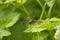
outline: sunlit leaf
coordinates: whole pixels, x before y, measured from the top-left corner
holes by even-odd
[[[52,18],[51,17],[50,21],[53,22],[59,23],[60,22],[60,18],[54,18],[56,17]]]
[[[9,36],[11,34],[8,29],[1,29],[0,32],[0,39],[1,39],[5,36]]]
[[[1,39],[5,36],[9,36],[11,33],[7,30],[5,30],[5,28],[9,29],[7,28],[10,27],[14,25],[17,21],[19,18],[20,14],[19,13],[9,12],[5,13],[7,12],[1,12],[0,15],[0,39]]]
[[[47,29],[44,28],[40,28],[40,24],[31,24],[33,25],[28,25],[28,28],[23,32],[40,32]]]
[[[4,3],[3,2],[3,0],[0,0],[0,4]]]
[[[14,2],[16,0],[6,0],[5,3]]]
[[[49,34],[47,31],[43,31],[39,33],[37,33],[37,35],[32,34],[34,35],[34,40],[43,40],[48,39],[46,38],[50,35]],[[42,34],[43,34],[43,35],[42,36]],[[38,37],[38,35],[39,35],[39,36]]]
[[[54,36],[55,40],[60,40],[60,30],[56,30],[56,32]]]
[[[43,28],[47,29],[48,30],[53,30],[56,25],[53,23],[47,21],[43,23],[42,23],[40,27]]]
[[[9,13],[0,13],[0,28],[7,28],[15,24],[16,22],[19,18],[20,14],[19,13],[9,12],[11,13],[7,12]]]
[[[40,24],[36,24],[28,25],[27,31],[26,29],[25,32],[40,32],[44,30],[53,30],[56,25],[53,23],[47,21],[45,22],[44,22]]]
[[[48,6],[50,7],[54,5],[55,0],[45,0]]]
[[[16,0],[17,3],[21,3],[22,4],[26,2],[26,0]]]

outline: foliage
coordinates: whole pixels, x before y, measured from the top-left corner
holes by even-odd
[[[0,40],[60,40],[60,0],[0,0]]]

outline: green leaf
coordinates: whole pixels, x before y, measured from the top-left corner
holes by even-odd
[[[6,12],[1,12],[0,15],[0,28],[7,28],[15,24],[18,19],[19,19],[20,14],[18,13],[12,12],[8,12],[4,13]]]
[[[15,3],[13,2],[17,3],[16,2],[20,4],[23,4],[27,1],[25,0],[6,0],[5,3]]]
[[[39,36],[40,40],[46,40],[49,35],[50,34],[46,31],[43,31],[39,34],[40,38]]]
[[[18,3],[22,3],[22,0],[16,0],[17,2]]]
[[[56,26],[57,30],[60,30],[60,23]]]
[[[25,0],[16,0],[17,3],[21,3],[23,4],[27,1]]]
[[[51,18],[50,21],[53,22],[60,23],[60,18],[53,17],[55,18]]]
[[[58,17],[59,19],[60,15],[60,0],[56,0],[55,4],[54,5],[51,13],[51,17]]]
[[[50,8],[52,5],[53,7],[55,0],[44,0]]]
[[[34,36],[33,40],[46,40],[49,35],[48,31],[43,31],[36,34],[37,33],[32,34],[34,35],[33,38]]]
[[[3,0],[0,0],[0,4],[4,3],[3,2]]]
[[[56,40],[60,40],[60,24],[56,26],[57,29],[55,35],[54,36]]]
[[[47,30],[53,30],[56,25],[55,24],[48,21],[47,21],[43,23],[42,23],[40,27],[43,28],[45,28]]]
[[[16,0],[6,0],[5,3],[14,2]]]
[[[37,24],[33,23],[35,24],[29,25],[28,24],[28,28],[23,32],[40,32],[44,30],[53,30],[56,25],[53,23],[47,21],[40,24],[38,24],[36,23]]]
[[[60,40],[60,30],[56,30],[56,32],[54,36],[55,40]]]
[[[8,36],[11,35],[11,34],[8,29],[1,29],[0,32],[0,38],[1,40],[4,36]]]
[[[5,36],[9,36],[11,34],[7,29],[15,24],[19,18],[20,14],[19,13],[11,12],[0,12],[0,39],[1,39]],[[6,30],[4,29],[7,28]]]
[[[60,31],[59,29],[58,36],[58,40],[60,40]]]
[[[36,32],[40,32],[47,29],[43,28],[40,28],[40,24],[36,23],[37,24],[28,25],[28,28],[23,32],[33,32],[31,33]]]
[[[33,32],[31,33],[36,32],[40,32],[47,29],[43,28],[40,28],[36,27],[31,27],[27,28],[24,32]]]
[[[11,36],[6,37],[5,36],[3,40],[25,40],[25,38],[29,40],[30,40],[31,35],[29,36],[30,35],[26,35],[26,33],[22,32],[26,29],[26,25],[22,23],[22,21],[21,20],[23,19],[19,20],[14,26],[10,27],[11,35]],[[27,38],[27,36],[28,36],[28,37]]]

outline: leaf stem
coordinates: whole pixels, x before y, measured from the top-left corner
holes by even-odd
[[[33,34],[32,40],[35,40],[35,37],[34,39],[35,35]]]
[[[52,5],[49,9],[48,14],[49,19],[51,14],[52,8],[53,7]]]
[[[49,31],[49,34],[51,38],[51,40],[54,40],[54,32],[53,31]]]
[[[26,9],[24,5],[23,4],[23,8],[26,14],[28,15],[28,11]]]
[[[28,11],[27,10],[23,4],[23,8],[20,8],[21,10],[25,12],[28,17],[31,18]]]
[[[37,32],[37,39],[39,40],[39,32]]]
[[[23,4],[23,8],[25,12],[28,16],[30,18],[31,18],[28,11],[27,10]]]
[[[42,19],[44,12],[47,18],[48,18],[45,11],[46,4],[45,2],[43,9],[42,7],[42,12],[40,17],[40,21]]]
[[[44,12],[47,18],[48,18],[45,11],[46,3],[45,3],[43,7],[42,3],[38,0],[37,1],[40,5],[42,9],[41,15],[39,19],[41,20],[43,16]]]
[[[43,6],[42,3],[38,0],[37,1],[43,10]]]
[[[48,15],[49,19],[50,18],[52,9],[56,1],[57,0],[54,0],[54,1],[53,5],[49,8]]]

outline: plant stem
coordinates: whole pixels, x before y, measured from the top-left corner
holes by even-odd
[[[39,40],[39,32],[37,32],[37,39]]]
[[[43,16],[44,12],[44,9],[42,9],[42,12],[39,19],[41,20]]]
[[[54,32],[53,31],[49,31],[49,34],[51,38],[51,40],[54,40]]]
[[[54,0],[54,1],[53,5],[49,8],[48,15],[49,19],[50,18],[52,9],[56,1],[57,0]]]
[[[32,40],[36,40],[35,39],[34,37],[35,37],[33,33],[33,35]]]
[[[23,8],[25,12],[28,16],[30,18],[31,18],[28,11],[27,10],[23,4]]]
[[[49,9],[48,14],[49,19],[51,14],[52,8],[53,7],[52,5]]]
[[[39,19],[41,20],[43,16],[44,12],[47,18],[48,18],[45,11],[46,3],[45,3],[43,7],[42,3],[38,0],[37,1],[40,5],[42,9],[41,15]]]
[[[47,18],[48,18],[45,11],[46,4],[45,2],[43,9],[42,7],[42,12],[40,17],[40,21],[42,19],[44,12]]]
[[[41,15],[39,19],[41,20],[44,12],[44,8],[42,4],[39,0],[37,0],[37,1],[41,7],[42,9]]]
[[[25,12],[28,17],[31,18],[28,11],[27,10],[23,4],[23,8],[20,8],[21,10]]]
[[[38,0],[37,1],[43,10],[43,6],[42,3]]]

